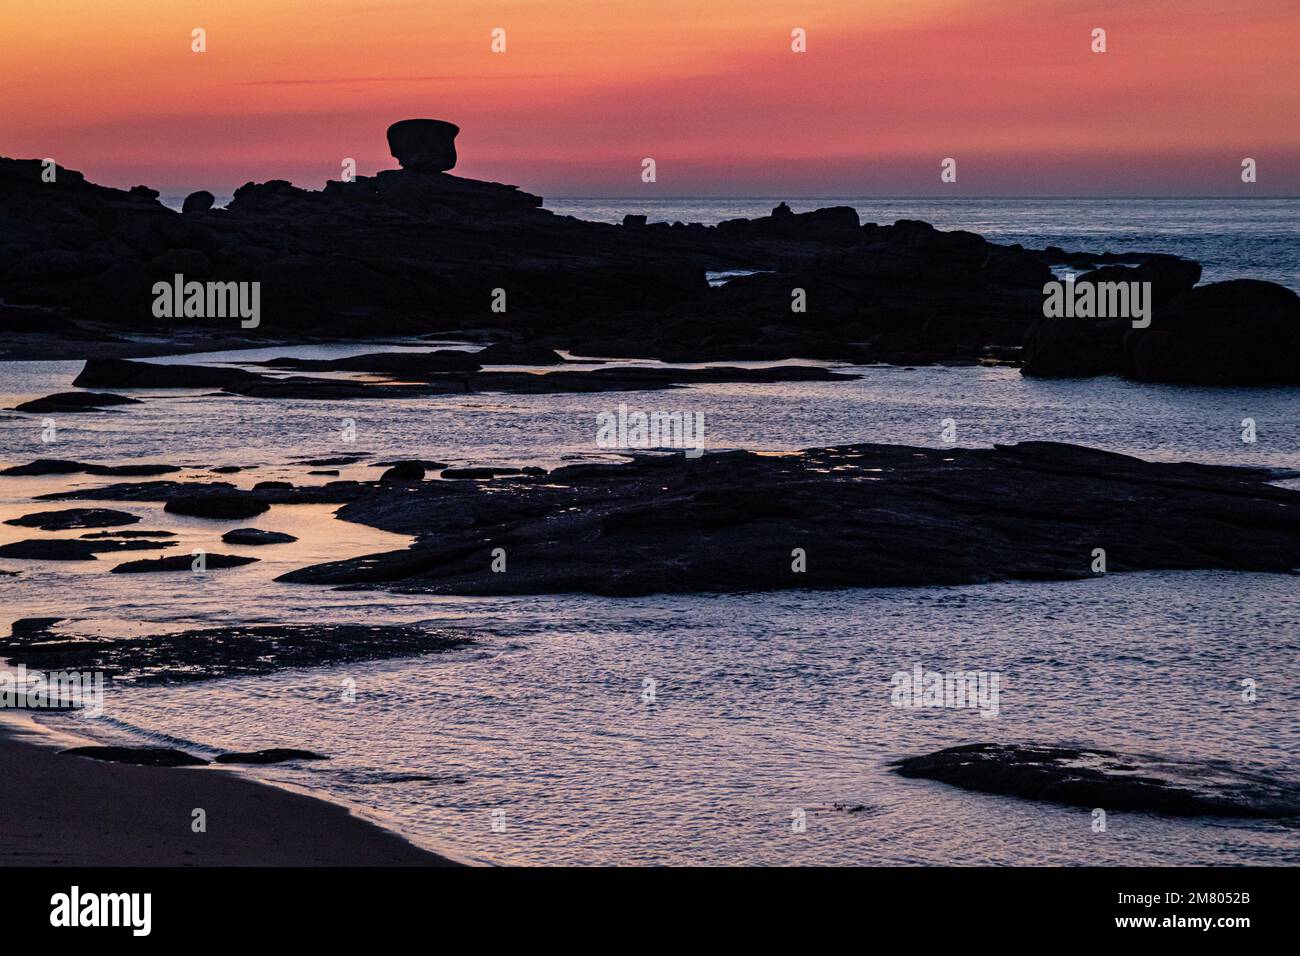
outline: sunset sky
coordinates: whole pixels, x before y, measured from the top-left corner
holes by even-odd
[[[225,194],[244,181],[283,178],[314,188],[339,177],[342,159],[354,156],[362,175],[394,166],[383,136],[388,123],[406,117],[440,117],[460,124],[458,174],[511,182],[547,196],[1116,195],[1300,195],[1300,9],[1295,0],[1093,0],[505,0],[224,0],[220,3],[179,0],[4,0],[0,19],[0,156],[48,157],[110,185],[148,184],[169,193],[204,187]],[[958,160],[958,183],[939,183],[942,158]],[[1259,182],[1240,183],[1241,159],[1257,159]],[[639,179],[643,156],[657,160],[658,183]],[[1107,53],[1090,52],[1092,28],[1107,29]],[[807,30],[807,54],[789,49],[794,27]],[[207,53],[190,52],[194,27],[207,31]],[[492,53],[494,27],[506,29],[506,53]]]

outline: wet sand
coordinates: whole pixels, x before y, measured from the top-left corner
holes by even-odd
[[[407,866],[454,865],[451,861],[413,846],[398,836],[351,814],[345,807],[250,780],[228,771],[203,768],[168,768],[114,764],[59,753],[60,748],[44,737],[25,733],[16,725],[0,724],[0,866],[209,866]],[[206,833],[192,830],[195,808],[206,811]]]

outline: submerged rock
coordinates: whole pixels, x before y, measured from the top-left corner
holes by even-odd
[[[104,393],[82,392],[61,392],[16,405],[14,411],[33,413],[79,413],[99,410],[103,408],[131,404],[140,404],[139,400],[123,396]]]
[[[215,763],[261,765],[300,760],[318,761],[330,758],[312,751],[286,748],[270,748],[251,752],[231,752],[218,755],[215,759]]]
[[[33,669],[103,671],[112,679],[147,684],[186,682],[225,677],[271,673],[279,669],[383,659],[448,651],[469,645],[473,640],[462,632],[411,625],[322,624],[236,625],[128,638],[70,635],[50,630],[61,618],[41,618],[16,621],[10,638],[2,643],[4,657]]]
[[[1144,811],[1179,816],[1214,816],[1278,818],[1300,816],[1300,783],[1238,768],[1224,761],[1200,761],[1119,754],[1108,750],[981,743],[944,749],[931,754],[898,760],[892,765],[900,776],[936,780],[971,790],[1084,807],[1124,811]]]
[[[207,765],[208,761],[175,749],[165,748],[102,746],[83,746],[60,751],[61,754],[85,757],[102,761],[136,765],[162,767],[174,767]]]

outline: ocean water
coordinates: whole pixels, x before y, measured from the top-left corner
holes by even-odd
[[[303,746],[329,754],[331,761],[255,771],[266,779],[314,789],[429,846],[469,861],[512,863],[896,863],[1193,864],[1300,863],[1300,830],[1290,823],[1109,813],[1106,833],[1093,833],[1091,812],[969,792],[891,774],[888,761],[950,745],[979,742],[1079,743],[1141,754],[1216,759],[1294,778],[1300,740],[1300,586],[1294,576],[1203,572],[1130,574],[1069,583],[1015,582],[965,587],[614,598],[570,595],[498,599],[434,597],[275,584],[276,574],[312,563],[403,546],[406,538],[332,519],[330,506],[277,506],[255,519],[230,524],[166,515],[158,504],[111,504],[143,516],[138,527],[176,530],[179,554],[198,548],[257,556],[259,564],[205,574],[110,576],[116,555],[85,563],[0,561],[0,617],[57,616],[80,620],[70,630],[139,635],[221,623],[422,622],[467,629],[476,643],[447,654],[177,686],[110,688],[104,719],[41,718],[99,740],[164,743],[198,751]],[[1300,389],[1204,389],[1099,380],[1033,381],[1008,368],[860,368],[855,382],[702,386],[657,392],[542,396],[478,395],[403,401],[284,402],[192,392],[128,392],[146,403],[107,413],[57,417],[56,442],[42,441],[40,417],[0,414],[0,465],[50,456],[109,463],[155,461],[184,465],[183,479],[315,482],[302,458],[354,453],[478,464],[543,464],[612,457],[595,445],[595,414],[617,408],[704,412],[707,447],[783,450],[859,440],[941,446],[942,419],[955,419],[959,446],[1036,439],[1071,441],[1151,458],[1300,468]],[[890,705],[891,675],[919,663],[931,670],[991,670],[1002,675],[999,715],[988,719],[971,710],[900,710]],[[80,362],[0,362],[0,407],[68,388]],[[61,505],[31,502],[34,495],[113,482],[84,476],[0,477],[0,520]],[[155,359],[238,363],[287,354],[316,357],[375,351],[372,342]],[[293,532],[299,542],[259,550],[219,544],[220,533],[239,524]],[[1280,282],[1300,269],[1293,235],[1277,242],[1265,276]],[[1222,242],[1262,248],[1271,227],[1252,220]],[[0,523],[0,543],[39,534]],[[376,477],[376,467],[341,466],[341,478]],[[1074,249],[1117,242],[1103,230],[1096,244],[1045,238]],[[1241,420],[1257,421],[1258,442],[1242,443]],[[1171,241],[1142,240],[1132,247],[1180,251]],[[254,467],[232,476],[209,471],[226,464]],[[1259,687],[1253,704],[1240,696],[1245,679]],[[355,422],[356,442],[343,441],[346,419]],[[1138,203],[1130,218],[1160,219]],[[896,216],[937,217],[902,208]]]

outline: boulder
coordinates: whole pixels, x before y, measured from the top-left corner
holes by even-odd
[[[186,196],[182,205],[182,212],[187,214],[211,210],[215,202],[215,197],[210,191],[200,190]]]
[[[417,482],[423,481],[425,474],[425,466],[419,461],[403,461],[394,464],[381,475],[380,481],[392,483]]]
[[[444,172],[453,168],[457,160],[454,140],[460,130],[456,125],[445,121],[429,119],[409,119],[396,122],[388,128],[387,135],[390,151],[405,170]]]

